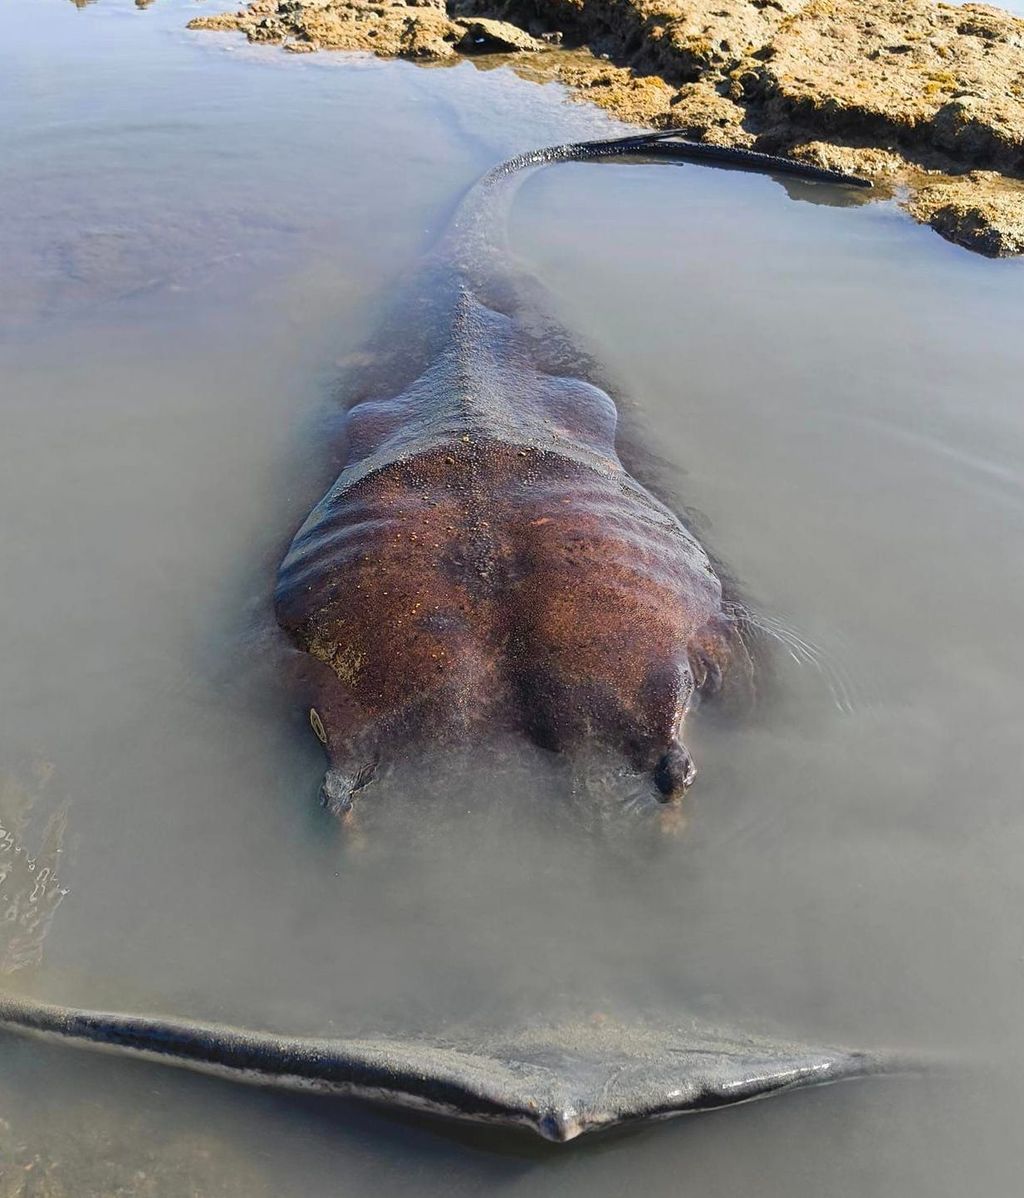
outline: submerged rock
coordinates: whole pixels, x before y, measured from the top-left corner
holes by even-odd
[[[559,79],[575,94],[630,122],[683,128],[695,139],[795,155],[871,176],[884,195],[893,195],[913,216],[962,246],[993,256],[1024,253],[1024,19],[982,4],[955,6],[924,0],[553,0],[544,6],[524,0],[255,0],[237,13],[195,18],[190,28],[240,30],[252,41],[280,41],[292,50],[315,48],[360,49],[383,55],[450,61],[466,53],[515,52],[518,71],[536,79]]]

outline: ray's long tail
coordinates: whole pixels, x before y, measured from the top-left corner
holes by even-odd
[[[740,147],[728,147],[688,140],[680,129],[669,129],[612,139],[570,143],[538,149],[512,158],[494,168],[480,180],[482,184],[498,181],[527,167],[559,162],[599,160],[637,155],[680,161],[692,161],[763,173],[787,174],[810,181],[870,189],[870,181],[861,177],[817,166],[794,159],[759,152]]]
[[[566,143],[532,150],[506,160],[485,173],[465,194],[434,254],[434,261],[454,270],[470,288],[485,291],[493,278],[515,273],[507,242],[508,213],[519,180],[532,168],[567,162],[592,162],[635,159],[695,163],[764,174],[784,175],[813,183],[869,189],[872,183],[863,178],[791,159],[737,147],[728,147],[687,140],[681,130],[670,129],[616,138]]]

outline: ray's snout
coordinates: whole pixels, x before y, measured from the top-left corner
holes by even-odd
[[[659,760],[654,771],[654,780],[662,801],[668,801],[683,794],[693,783],[696,777],[696,767],[687,749],[680,743],[676,743]]]

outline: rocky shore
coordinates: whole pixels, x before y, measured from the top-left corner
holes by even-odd
[[[292,52],[342,48],[437,62],[474,54],[507,54],[519,70],[533,78],[561,80],[579,98],[593,102],[631,123],[684,128],[693,138],[781,153],[869,176],[882,196],[893,197],[912,215],[955,243],[990,256],[1024,255],[1024,19],[982,4],[948,5],[925,0],[447,0],[256,0],[235,13],[197,17],[190,28],[242,31],[251,41],[280,43]]]

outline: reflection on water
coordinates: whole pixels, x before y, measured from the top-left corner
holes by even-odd
[[[144,1112],[153,1105],[153,1091],[130,1072],[118,1079],[118,1094],[89,1093],[89,1077],[75,1070],[76,1062],[56,1062],[46,1075],[46,1084],[40,1084],[25,1065],[28,1052],[45,1056],[52,1050],[40,1045],[5,1047],[3,1094],[6,1116],[0,1119],[0,1198],[78,1198],[82,1195],[125,1196],[145,1198],[258,1198],[266,1193],[257,1164],[239,1148],[232,1150],[222,1136],[197,1124],[188,1129],[175,1129],[173,1119],[156,1128]],[[17,1095],[17,1109],[12,1111],[6,1099],[10,1086]]]
[[[54,768],[51,762],[35,761],[24,779],[11,773],[0,777],[0,974],[12,974],[40,962],[45,937],[58,907],[67,893],[60,876],[67,821],[66,804],[53,808],[46,796]],[[40,831],[32,827],[32,809],[38,805],[52,809]]]
[[[334,473],[332,387],[465,185],[509,152],[607,128],[602,117],[506,72],[281,54],[183,28],[191,4],[98,4],[82,14],[58,0],[8,0],[0,17],[1,272],[0,663],[0,821],[24,851],[0,850],[26,931],[5,984],[53,1000],[338,1034],[565,1011],[681,1012],[814,1041],[918,1049],[963,1061],[963,1072],[811,1093],[562,1152],[462,1133],[356,1106],[279,1096],[5,1038],[0,1046],[0,1184],[13,1193],[142,1194],[618,1193],[628,1185],[676,1195],[683,1173],[695,1192],[907,1196],[1014,1192],[1022,1056],[1021,707],[1024,500],[1020,264],[973,260],[887,208],[793,203],[774,181],[695,168],[568,166],[530,177],[514,207],[513,244],[553,293],[557,313],[618,381],[627,437],[647,452],[644,477],[685,509],[775,640],[771,681],[752,712],[707,705],[688,736],[702,769],[680,830],[575,791],[562,763],[534,754],[408,769],[365,793],[358,836],[346,836],[315,807],[323,755],[288,691],[269,604],[277,565],[290,537]],[[59,765],[52,780],[33,773],[34,753]]]

